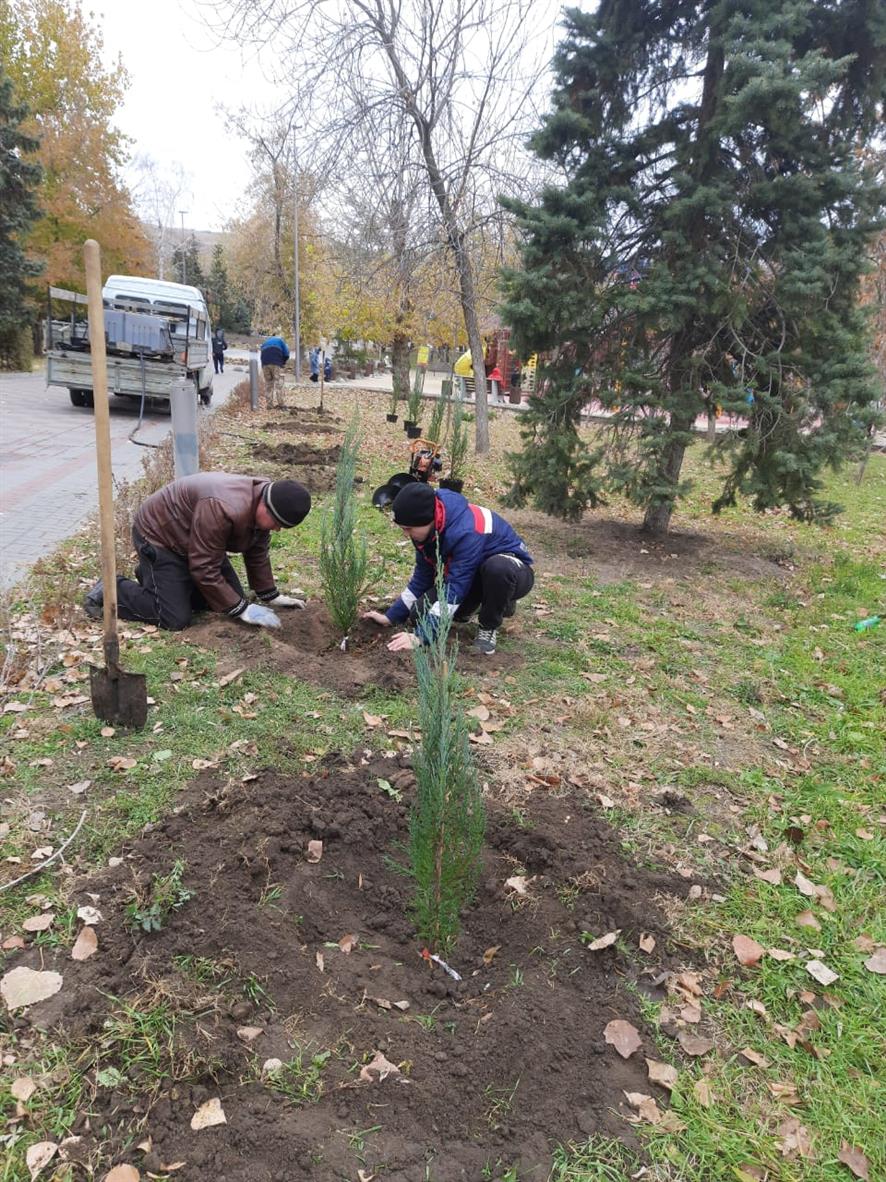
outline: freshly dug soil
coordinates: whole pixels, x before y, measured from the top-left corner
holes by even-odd
[[[252,453],[256,459],[284,471],[301,482],[313,493],[330,491],[335,486],[336,466],[342,448],[338,444],[324,448],[305,443],[271,445],[260,441],[252,446]]]
[[[623,1090],[666,1095],[648,1082],[644,1055],[659,1058],[628,985],[658,972],[667,934],[654,902],[658,892],[684,893],[684,883],[626,863],[616,836],[592,803],[579,796],[535,795],[519,817],[490,802],[483,869],[476,899],[463,916],[463,933],[447,958],[461,982],[424,958],[408,917],[412,884],[401,871],[414,780],[408,755],[369,763],[358,754],[353,765],[336,758],[309,772],[283,774],[268,768],[246,783],[206,771],[184,792],[177,814],[145,832],[118,866],[75,885],[72,902],[100,907],[99,952],[82,964],[70,960],[66,949],[27,949],[14,962],[63,972],[64,989],[12,1024],[48,1026],[94,1055],[92,1075],[113,1063],[124,1078],[98,1085],[79,1122],[84,1159],[100,1140],[145,1172],[183,1161],[176,1178],[222,1182],[321,1182],[377,1175],[389,1182],[478,1182],[516,1164],[521,1181],[547,1179],[552,1144],[597,1133],[629,1137]],[[176,1015],[176,1038],[161,1050],[165,1070],[155,1082],[135,1037],[122,1061],[113,1035],[124,1006],[145,1015],[163,1003]],[[124,914],[136,888],[144,896],[154,875],[167,874],[177,858],[185,864],[183,883],[193,894],[154,934],[134,933]],[[625,1019],[640,1029],[644,1046],[625,1061],[604,1041],[603,1029],[613,1019]],[[218,1096],[228,1123],[195,1132],[189,1123],[197,1107]],[[590,953],[579,938],[621,929],[619,945]],[[383,1080],[359,1074],[379,1051],[399,1070]],[[272,1056],[294,1066],[263,1082],[262,1065]],[[656,934],[656,957],[635,953],[641,931]],[[529,878],[525,896],[504,885],[513,874]],[[308,862],[308,841],[323,841],[322,860]],[[253,1042],[243,1042],[241,1027],[259,1028]],[[131,1148],[150,1137],[149,1153]]]
[[[415,685],[414,663],[410,652],[391,653],[385,648],[393,632],[366,621],[358,621],[350,635],[346,653],[339,648],[341,637],[334,629],[323,604],[313,601],[303,610],[280,609],[281,629],[272,631],[249,627],[223,616],[208,614],[183,634],[183,640],[220,653],[219,672],[224,674],[236,668],[272,668],[334,691],[346,697],[358,697],[369,687],[376,686],[387,691],[399,691]],[[468,624],[458,655],[458,668],[491,671],[508,670],[522,659],[514,652],[500,651],[490,657],[474,654],[469,648],[474,629]]]

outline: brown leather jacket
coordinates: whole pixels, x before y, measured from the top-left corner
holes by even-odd
[[[260,598],[274,591],[274,580],[269,558],[270,532],[256,527],[255,513],[269,479],[212,472],[178,479],[163,487],[145,500],[135,515],[134,527],[149,542],[187,558],[191,576],[211,608],[216,611],[236,614],[246,604],[221,575],[221,565],[228,552],[243,553],[249,585]]]

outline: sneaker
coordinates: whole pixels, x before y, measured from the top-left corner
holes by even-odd
[[[88,617],[94,620],[102,620],[103,616],[103,585],[100,579],[88,593],[83,600],[83,607]]]
[[[472,647],[473,651],[485,655],[491,655],[495,653],[496,649],[496,642],[497,634],[495,629],[485,629],[481,627],[478,630],[477,636]]]

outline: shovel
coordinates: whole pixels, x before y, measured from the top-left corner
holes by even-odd
[[[100,248],[96,241],[88,240],[84,247],[88,306],[89,334],[93,384],[103,590],[103,619],[105,668],[90,666],[91,700],[96,717],[110,724],[142,729],[147,718],[147,691],[145,675],[124,672],[119,665],[119,641],[117,631],[117,588],[115,564],[114,516],[104,320],[102,295]]]

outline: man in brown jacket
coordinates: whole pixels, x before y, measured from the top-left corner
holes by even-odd
[[[262,627],[281,627],[273,607],[304,607],[304,602],[277,591],[269,559],[270,533],[300,524],[311,508],[310,492],[297,482],[212,472],[177,479],[148,497],[135,514],[132,535],[138,558],[136,581],[118,577],[118,614],[120,618],[155,624],[170,630],[182,630],[190,624],[193,612],[207,608]],[[227,554],[242,553],[249,583],[260,603],[249,603]],[[84,609],[92,619],[102,618],[103,588],[100,581],[84,599]]]

